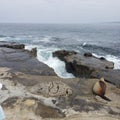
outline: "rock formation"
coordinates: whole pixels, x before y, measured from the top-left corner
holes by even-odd
[[[57,51],[53,52],[53,56],[56,57],[57,57],[61,60],[65,62],[66,66],[66,70],[70,73],[73,73],[76,77],[85,78],[83,77],[88,78],[99,78],[104,77],[106,81],[111,83],[117,86],[118,88],[120,85],[120,80],[119,78],[120,74],[120,70],[116,70],[112,69],[114,68],[114,63],[103,58],[98,58],[89,53],[84,53],[86,54],[82,55],[73,51],[69,51],[61,50],[59,51]]]
[[[25,47],[25,45],[24,44],[20,44],[15,42],[12,42],[0,41],[0,47],[3,47],[15,49],[24,49]]]

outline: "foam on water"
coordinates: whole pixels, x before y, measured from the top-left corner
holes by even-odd
[[[42,62],[46,64],[50,67],[53,68],[57,75],[62,78],[74,78],[73,74],[67,72],[65,68],[65,63],[57,58],[58,57],[54,57],[52,56],[52,52],[53,52],[59,49],[55,48],[46,48],[42,46],[31,45],[27,45],[26,47],[25,45],[25,49],[31,50],[32,48],[37,47],[37,59]]]
[[[93,55],[99,58],[102,57],[106,58],[109,62],[110,61],[114,62],[114,69],[120,69],[120,58],[117,57],[112,55],[101,56],[94,53]]]
[[[74,78],[73,74],[67,72],[65,68],[65,64],[62,60],[61,62],[58,58],[52,56],[52,52],[58,49],[52,48],[51,49],[49,48],[47,49],[38,49],[37,57],[38,55],[38,60],[48,65],[49,67],[53,68],[57,75],[62,78]]]
[[[35,45],[25,45],[25,49],[28,50],[33,50],[31,49],[36,47],[37,48],[39,46]]]
[[[7,41],[7,38],[9,37],[0,37],[0,41]]]
[[[46,36],[44,37],[39,41],[41,41],[46,43],[50,42],[51,37],[50,36]]]
[[[107,60],[115,62],[114,63],[114,69],[120,69],[120,58],[117,57],[112,55],[107,55],[105,56]]]
[[[88,43],[85,42],[81,45],[84,46]]]

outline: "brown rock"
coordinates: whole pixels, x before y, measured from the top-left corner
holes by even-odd
[[[73,52],[66,51],[60,50],[62,51],[57,51],[53,53],[53,56],[56,56],[61,60],[65,61],[66,65],[66,70],[71,73],[72,73],[77,77],[90,77],[90,76],[93,71],[97,71],[107,69],[105,68],[109,69],[113,69],[114,67],[114,63],[109,61],[105,60],[104,61],[91,55],[89,52],[89,55],[88,55],[88,53],[87,53],[83,55],[81,55],[77,53],[72,51]],[[89,57],[85,57],[88,56],[91,56]]]
[[[38,115],[39,115],[43,118],[61,118],[65,117],[65,114],[63,113],[58,109],[47,106],[43,105],[40,103],[38,103],[38,105],[35,111],[35,114]]]
[[[35,57],[37,57],[37,48],[32,48],[32,50],[30,52],[31,55]]]
[[[104,75],[105,81],[106,81],[115,85],[119,88],[120,88],[120,76],[119,78],[120,74],[120,70],[103,70],[99,71],[96,71],[91,74],[91,77],[98,78],[103,77]]]
[[[106,60],[105,58],[98,58],[94,56],[89,53],[86,53],[83,55],[80,54],[72,51],[73,52],[69,51],[71,52],[63,50],[62,50],[61,51],[57,51],[53,53],[53,56],[55,56],[59,58],[61,60],[65,61],[66,65],[66,69],[69,73],[73,73],[76,77],[91,78],[99,78],[104,77],[106,81],[111,83],[119,87],[120,85],[120,80],[119,75],[120,77],[120,71],[118,70],[113,70],[114,66],[114,63]]]
[[[67,96],[72,94],[72,89],[66,84],[60,81],[50,81],[48,82],[42,82],[34,86],[30,87],[29,91],[34,94],[41,95],[48,97],[66,96],[67,94]]]

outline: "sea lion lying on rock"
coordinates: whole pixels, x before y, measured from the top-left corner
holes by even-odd
[[[95,83],[93,87],[93,92],[94,94],[99,96],[105,100],[110,101],[112,101],[110,99],[105,96],[106,88],[107,86],[105,80],[104,82],[104,78],[100,78],[100,80]]]

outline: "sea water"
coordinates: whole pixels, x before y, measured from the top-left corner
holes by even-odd
[[[73,78],[74,76],[66,71],[65,67],[65,63],[57,58],[52,56],[52,52],[53,52],[57,50],[73,50],[82,54],[82,53],[86,52],[90,52],[99,57],[102,56],[106,58],[107,60],[112,61],[115,63],[115,69],[120,69],[120,23],[109,23],[89,24],[11,24],[1,23],[0,26],[0,41],[12,41],[16,42],[23,43],[26,45],[26,49],[30,49],[34,47],[37,47],[37,59],[42,62],[53,68],[58,75],[59,76],[63,78]]]

